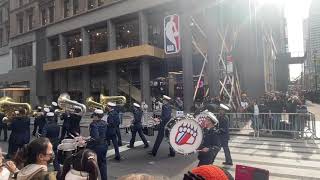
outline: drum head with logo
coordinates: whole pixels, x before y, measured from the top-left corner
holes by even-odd
[[[205,128],[205,121],[207,117],[207,114],[203,113],[201,113],[197,115],[195,119],[195,121],[202,127],[200,128]]]
[[[171,146],[177,153],[184,154],[190,154],[196,152],[196,151],[200,146],[202,142],[203,138],[203,133],[202,129],[198,123],[192,119],[184,119],[179,121],[175,121],[175,123],[170,130],[169,135],[169,142]]]

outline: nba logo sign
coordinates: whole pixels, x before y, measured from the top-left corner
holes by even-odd
[[[175,14],[176,15],[172,15],[165,17],[164,22],[164,45],[165,53],[168,54],[174,54],[180,52],[181,48],[180,31],[180,25],[179,20],[180,22],[179,16]]]

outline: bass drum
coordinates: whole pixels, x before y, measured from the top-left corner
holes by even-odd
[[[77,147],[78,146],[74,143],[61,143],[63,144],[59,144],[57,148],[58,154],[57,152],[57,157],[58,163],[63,165],[66,159],[71,156],[75,153],[76,153]]]
[[[167,139],[170,145],[177,153],[185,155],[195,153],[202,143],[203,137],[203,131],[201,127],[193,118],[180,117],[171,120],[168,122],[165,128]]]
[[[205,128],[205,123],[204,123],[207,118],[207,114],[202,112],[203,113],[198,114],[195,118],[195,121],[200,125],[202,129]]]

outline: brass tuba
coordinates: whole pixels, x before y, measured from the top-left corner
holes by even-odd
[[[8,121],[4,123],[10,123],[11,119],[16,116],[15,111],[19,111],[21,109],[25,109],[26,114],[24,115],[31,116],[33,111],[32,110],[31,105],[27,103],[21,103],[15,102],[12,98],[8,97],[4,97],[0,98],[0,112],[3,112],[8,119]]]
[[[117,105],[122,106],[126,104],[126,97],[124,96],[105,96],[102,94],[100,94],[100,103],[105,106],[107,106],[108,101],[109,102],[112,102],[116,104]]]
[[[64,93],[60,95],[58,99],[58,106],[62,108],[64,111],[73,113],[77,111],[76,110],[78,107],[81,111],[80,112],[80,114],[84,115],[86,112],[86,107],[85,105],[78,102],[70,99],[70,97],[68,93]]]
[[[94,101],[93,97],[88,97],[86,100],[86,104],[88,108],[88,109],[92,110],[92,111],[96,109],[100,109],[104,110],[105,108],[106,107],[102,104]]]

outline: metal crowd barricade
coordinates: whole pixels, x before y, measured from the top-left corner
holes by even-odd
[[[268,136],[290,138],[309,138],[313,139],[316,138],[316,128],[315,115],[309,112],[307,113],[261,113],[256,116],[251,113],[230,113],[226,114],[229,118],[229,124],[231,133],[236,134],[252,135],[256,137],[263,136]]]

